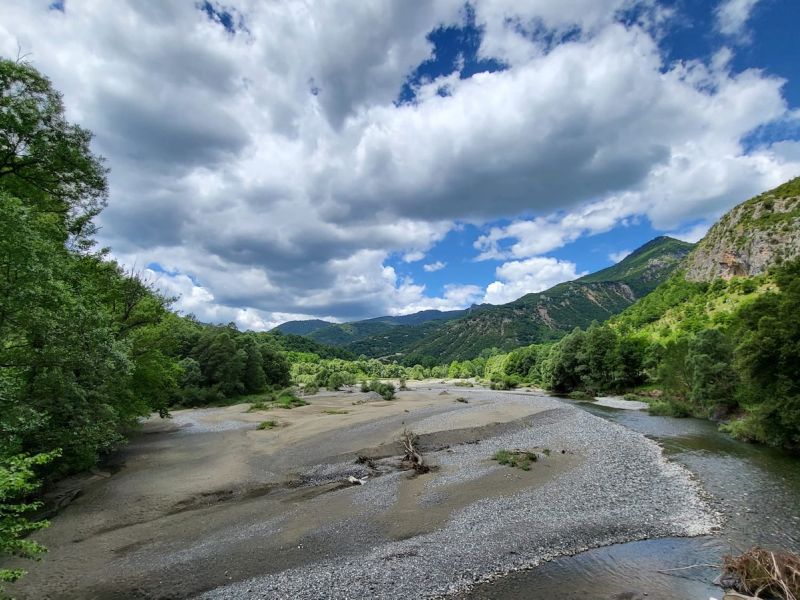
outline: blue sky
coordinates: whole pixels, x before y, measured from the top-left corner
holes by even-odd
[[[800,108],[800,51],[797,47],[797,25],[800,21],[800,3],[790,0],[769,0],[756,4],[750,13],[746,28],[737,36],[724,35],[715,28],[715,12],[718,5],[706,0],[675,0],[663,3],[678,13],[659,41],[666,61],[700,60],[706,62],[724,46],[735,50],[731,64],[734,70],[760,69],[786,80],[782,93],[791,107]],[[467,226],[461,230],[453,230],[431,250],[425,261],[408,263],[398,254],[389,262],[401,275],[425,282],[430,292],[440,295],[452,280],[483,285],[492,280],[498,261],[476,261],[472,242],[478,235],[478,228]],[[549,253],[552,257],[577,263],[579,272],[593,272],[614,264],[613,255],[631,251],[660,235],[688,232],[702,220],[688,222],[676,230],[655,229],[645,217],[610,231],[581,238]],[[450,72],[456,60],[465,60],[461,76],[468,77],[477,72],[503,70],[502,62],[481,59],[476,56],[482,31],[469,18],[467,26],[437,29],[428,37],[435,45],[435,59],[422,63],[409,78],[398,99],[401,103],[413,101],[410,85],[424,78],[432,79]],[[800,140],[800,127],[784,123],[755,130],[747,141],[753,144],[763,144],[785,139]],[[448,264],[446,268],[432,273],[424,270],[424,266],[438,261]],[[688,241],[695,241],[696,236],[688,235]]]
[[[800,19],[800,4],[792,0],[469,0],[331,0],[327,2],[231,0],[102,3],[42,0],[9,0],[0,4],[0,55],[23,54],[63,92],[68,117],[94,132],[94,146],[111,167],[109,205],[99,218],[99,239],[125,267],[144,269],[156,285],[178,299],[176,309],[213,323],[234,321],[243,329],[268,329],[285,320],[308,318],[348,320],[435,308],[449,310],[484,302],[501,303],[605,267],[659,234],[697,240],[714,220],[738,202],[800,174],[800,64],[793,31]]]

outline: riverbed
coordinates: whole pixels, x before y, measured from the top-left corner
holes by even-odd
[[[670,576],[659,572],[673,566],[718,561],[723,545],[756,541],[796,548],[798,524],[790,516],[800,497],[795,460],[781,454],[733,442],[704,422],[651,417],[645,413],[553,398],[532,390],[500,392],[425,382],[387,402],[358,392],[318,394],[306,408],[250,412],[247,405],[176,412],[172,420],[151,419],[123,453],[124,466],[116,473],[95,478],[39,538],[51,551],[13,591],[18,598],[120,599],[125,598],[412,598],[454,594],[479,598],[613,598],[619,594],[649,593],[648,598],[706,598],[720,591],[709,584],[716,574],[707,569]],[[414,430],[433,472],[417,475],[401,466],[399,436],[405,428]],[[529,472],[496,464],[491,457],[500,448],[535,452],[539,458]],[[255,426],[266,418],[277,422],[274,429],[259,431]],[[364,485],[347,483],[349,477],[362,478]],[[790,518],[789,527],[775,522]]]
[[[714,424],[701,420],[652,416],[645,412],[618,410],[587,402],[573,402],[582,409],[646,435],[660,444],[670,459],[686,466],[712,495],[714,505],[724,516],[724,527],[712,536],[657,539],[616,545],[554,560],[530,571],[519,572],[492,583],[474,588],[465,598],[479,599],[518,600],[534,598],[558,598],[564,600],[595,598],[624,598],[645,600],[689,600],[721,598],[722,590],[712,584],[719,572],[716,568],[724,554],[744,550],[754,545],[800,553],[800,457],[781,450],[740,442],[720,432]]]

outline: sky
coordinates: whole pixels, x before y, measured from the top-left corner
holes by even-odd
[[[485,302],[498,304],[608,266],[659,234],[696,242],[722,213],[744,200],[800,174],[800,53],[795,40],[800,4],[797,0],[408,0],[208,0],[4,0],[0,5],[0,56],[22,57],[48,76],[64,96],[68,118],[95,132],[93,147],[110,166],[110,204],[100,217],[98,241],[119,261],[177,299],[175,308],[208,322],[234,322],[242,329],[266,330],[288,319],[319,318],[342,321],[429,309],[451,310]]]

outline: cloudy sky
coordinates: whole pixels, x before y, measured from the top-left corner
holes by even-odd
[[[64,93],[69,117],[95,132],[95,147],[112,168],[110,205],[100,218],[101,239],[126,266],[147,271],[162,289],[180,296],[177,307],[206,321],[235,322],[242,328],[266,329],[288,319],[318,317],[345,320],[432,308],[455,309],[482,302],[501,303],[609,265],[658,234],[697,240],[717,216],[738,202],[800,173],[800,57],[795,38],[800,9],[797,0],[488,0],[207,1],[185,0],[3,0],[0,4],[0,54],[12,58],[22,54]]]

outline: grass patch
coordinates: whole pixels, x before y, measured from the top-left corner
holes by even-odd
[[[471,387],[469,388],[475,387],[473,383],[469,381],[457,381],[453,384],[457,387]]]
[[[458,397],[454,400],[457,402],[464,403],[469,403],[469,402],[466,398],[462,397]]]
[[[579,390],[574,390],[568,394],[568,397],[572,399],[579,400],[589,401],[594,399],[594,397],[587,393],[583,391]]]
[[[267,420],[259,423],[256,428],[258,430],[267,430],[275,428],[279,425],[275,420]]]
[[[331,409],[326,409],[322,411],[322,412],[326,414],[333,415],[340,415],[349,414],[349,410]]]
[[[289,409],[310,404],[307,401],[297,396],[292,388],[288,388],[278,391],[268,392],[258,397],[250,403],[248,412],[252,412],[268,410],[275,408],[280,408]]]
[[[535,452],[521,451],[512,451],[504,449],[496,452],[492,459],[499,463],[499,464],[521,469],[527,471],[531,470],[531,464],[538,460],[538,456]]]

